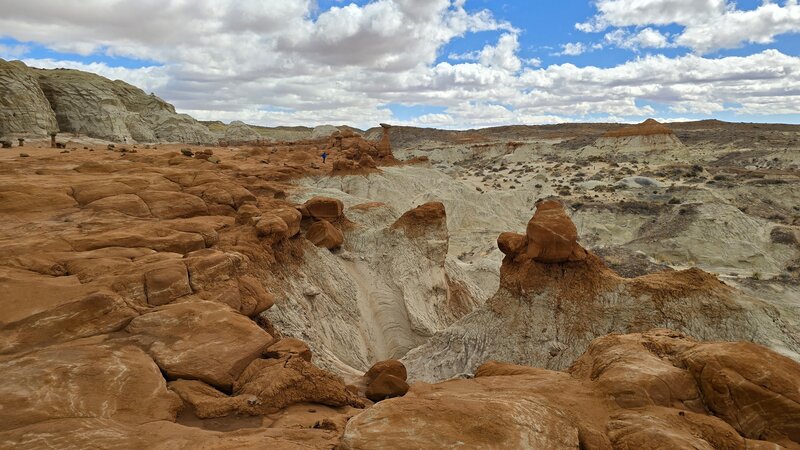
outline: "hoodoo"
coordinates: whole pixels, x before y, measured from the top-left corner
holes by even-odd
[[[474,372],[478,366],[489,359],[551,369],[565,369],[582,353],[594,339],[609,333],[627,333],[667,326],[688,334],[723,340],[748,340],[765,344],[779,342],[797,356],[800,345],[784,327],[793,326],[779,318],[774,322],[768,304],[730,288],[713,275],[698,269],[661,272],[634,278],[623,278],[607,267],[599,257],[579,245],[575,226],[558,201],[549,200],[538,203],[536,212],[528,224],[526,234],[502,233],[497,244],[505,254],[500,273],[500,289],[485,305],[437,334],[403,358],[412,379],[434,381]]]

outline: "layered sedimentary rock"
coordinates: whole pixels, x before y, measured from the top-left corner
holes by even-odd
[[[564,369],[584,351],[593,339],[612,332],[635,332],[657,327],[668,327],[699,338],[725,340],[746,340],[763,344],[795,357],[800,356],[800,344],[795,318],[781,316],[781,312],[770,304],[730,288],[714,276],[698,269],[657,273],[629,279],[618,276],[595,255],[582,249],[575,240],[574,227],[558,204],[543,201],[529,224],[526,235],[501,234],[498,244],[506,254],[501,269],[501,287],[481,308],[437,334],[403,358],[412,379],[439,380],[474,371],[477,366],[490,359],[553,369]]]
[[[119,80],[113,81],[91,73],[65,69],[47,70],[30,68],[17,61],[11,63],[0,60],[0,96],[3,107],[0,114],[7,115],[0,123],[0,135],[8,134],[39,137],[55,132],[79,133],[87,136],[120,142],[162,142],[215,143],[218,139],[207,128],[186,114],[178,114],[173,106],[152,94],[148,95],[140,89]]]
[[[581,152],[586,155],[614,154],[634,156],[662,152],[670,152],[670,154],[685,154],[685,147],[671,129],[653,119],[648,119],[643,123],[610,131],[606,133],[591,146]]]
[[[353,225],[343,228],[344,242],[336,254],[322,248],[305,254],[303,267],[287,280],[285,299],[265,314],[279,328],[289,335],[305,339],[315,352],[315,361],[322,366],[355,375],[359,371],[366,371],[375,361],[402,357],[406,352],[422,343],[430,336],[476,308],[478,303],[475,287],[464,280],[464,275],[458,267],[446,261],[448,238],[445,210],[441,203],[434,202],[421,205],[402,214],[380,203],[355,205],[345,209],[346,217]],[[303,209],[308,221],[312,221],[312,215],[335,218],[339,213],[342,202],[317,197],[309,199]]]
[[[52,132],[58,131],[58,126],[53,110],[39,85],[37,77],[21,62],[8,62],[0,59],[0,138],[10,138],[16,136],[45,136]]]

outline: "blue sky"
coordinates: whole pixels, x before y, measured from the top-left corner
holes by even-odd
[[[596,0],[592,1],[376,0],[351,2],[332,0],[198,0],[195,8],[184,8],[179,0],[164,0],[164,15],[152,21],[152,0],[135,5],[119,0],[86,0],[97,14],[79,17],[52,0],[9,0],[0,23],[0,57],[43,67],[72,67],[131,82],[174,103],[178,109],[203,119],[242,120],[266,125],[346,122],[362,126],[376,120],[452,129],[515,123],[606,120],[633,122],[651,116],[666,120],[717,118],[725,120],[800,123],[800,7],[795,0]],[[132,26],[109,24],[103,9],[131,17]]]

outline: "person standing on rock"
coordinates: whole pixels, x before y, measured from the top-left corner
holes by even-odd
[[[325,151],[323,151],[323,153],[321,155],[323,162],[324,165],[328,156],[329,156],[327,152]]]

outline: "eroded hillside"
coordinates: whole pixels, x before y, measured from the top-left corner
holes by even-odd
[[[360,136],[351,130],[319,129],[316,136],[235,146],[127,145],[78,136],[58,138],[64,149],[50,149],[49,141],[29,139],[24,146],[0,150],[0,302],[0,374],[3,378],[0,441],[4,447],[303,448],[448,447],[457,442],[481,448],[792,448],[800,445],[800,377],[799,197],[797,130],[770,130],[764,139],[729,139],[729,124],[645,126],[655,133],[598,125],[439,132],[385,126]]]

